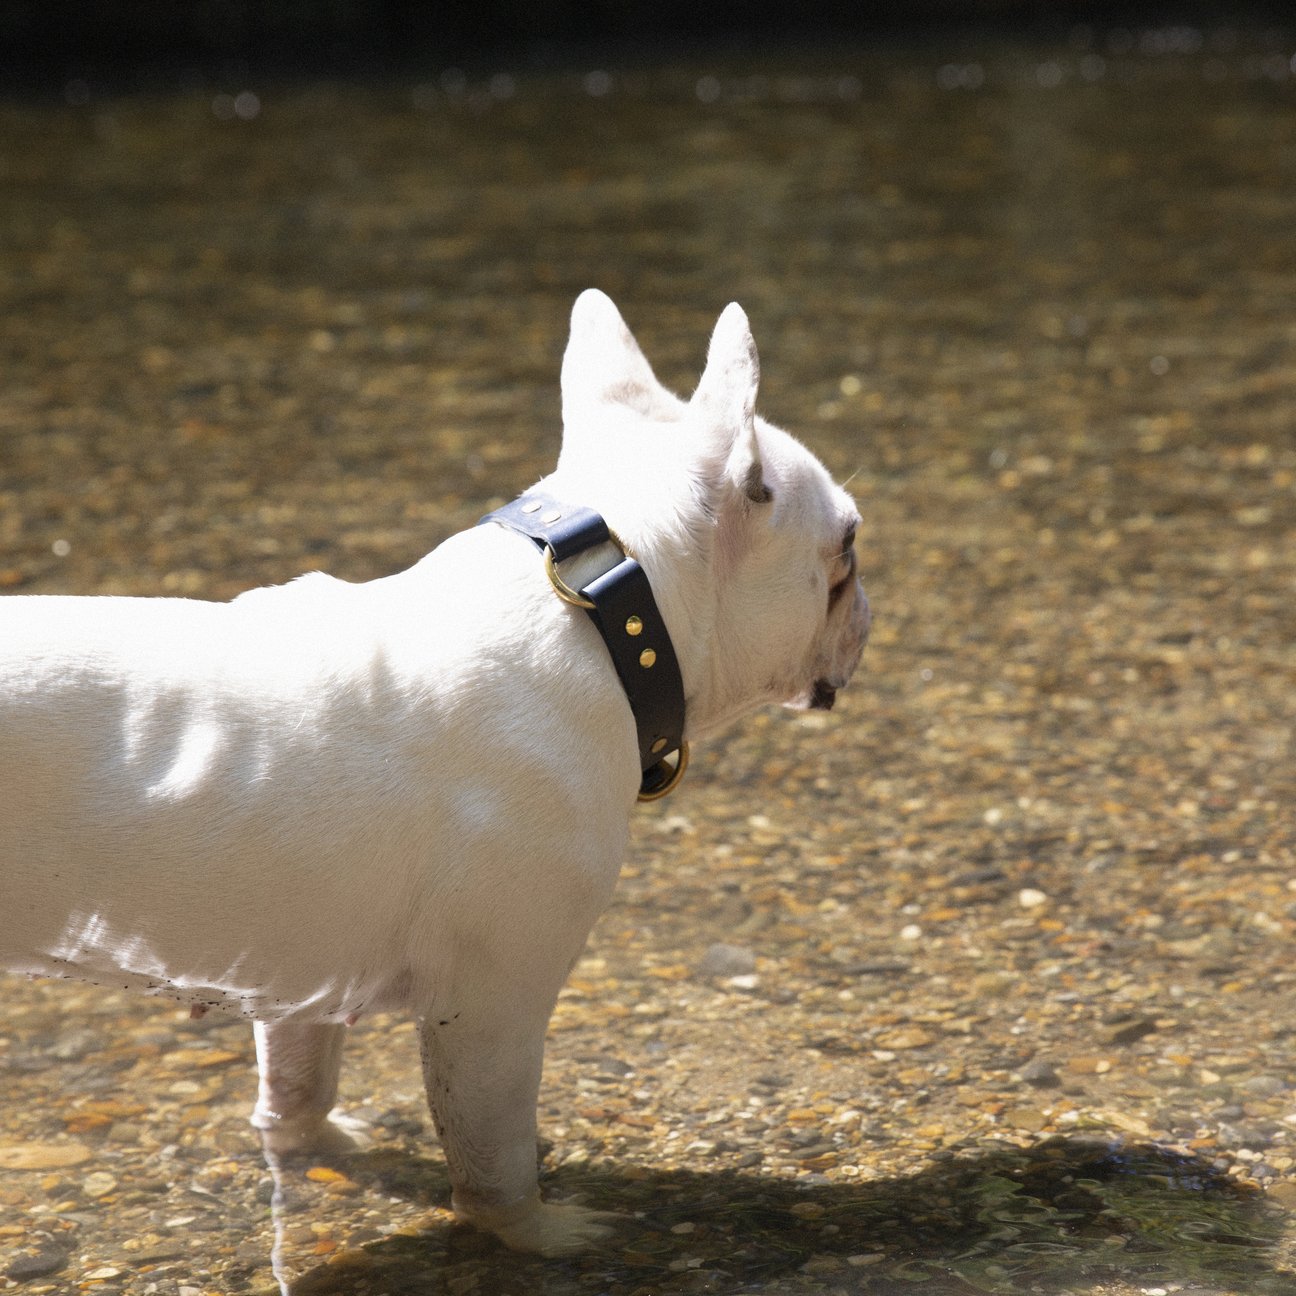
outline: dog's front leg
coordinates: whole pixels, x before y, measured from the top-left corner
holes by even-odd
[[[536,1108],[541,1073],[544,1038],[553,1001],[538,1006],[515,990],[511,995],[501,994],[450,1020],[425,1019],[422,1028],[423,1069],[428,1100],[442,1142],[452,1187],[452,1204],[458,1218],[497,1235],[511,1249],[553,1256],[581,1250],[610,1232],[604,1221],[614,1217],[575,1205],[541,1202],[537,1181]]]
[[[254,1028],[259,1077],[258,1097],[251,1123],[261,1131],[265,1151],[276,1155],[300,1152],[339,1152],[355,1149],[355,1141],[328,1117],[336,1100],[345,1026],[334,1024],[302,1024],[290,1021],[268,1023],[257,1021]]]

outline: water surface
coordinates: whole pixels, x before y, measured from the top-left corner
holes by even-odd
[[[640,816],[624,880],[555,1015],[542,1109],[548,1183],[629,1217],[606,1252],[560,1265],[521,1260],[448,1222],[444,1168],[424,1114],[410,1024],[386,1018],[357,1025],[342,1095],[375,1140],[365,1157],[270,1174],[244,1121],[255,1087],[245,1029],[100,989],[10,981],[0,1033],[0,1270],[30,1292],[565,1292],[1282,1292],[1293,1291],[1293,886],[1296,485],[1296,40],[1287,32],[1098,29],[1035,44],[935,38],[923,44],[646,65],[593,57],[562,71],[444,69],[368,84],[263,85],[232,77],[126,96],[69,81],[56,98],[0,106],[0,587],[10,592],[182,593],[217,599],[315,567],[363,580],[401,567],[549,469],[559,444],[557,373],[570,301],[591,283],[613,294],[668,384],[692,387],[715,315],[732,298],[748,308],[763,357],[762,412],[803,435],[861,500],[861,563],[877,622],[864,670],[831,716],[759,715],[701,753],[679,793]],[[710,975],[703,957],[718,942],[746,950],[753,972]]]

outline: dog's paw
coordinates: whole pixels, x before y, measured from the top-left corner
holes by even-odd
[[[573,1254],[597,1245],[612,1233],[612,1224],[618,1217],[612,1213],[593,1210],[574,1204],[540,1202],[532,1213],[513,1223],[493,1230],[510,1249],[550,1257]]]
[[[371,1143],[365,1123],[339,1113],[330,1116],[279,1120],[258,1127],[264,1151],[272,1156],[293,1156],[307,1154],[325,1156],[343,1155],[365,1150]]]
[[[611,1212],[593,1210],[571,1203],[552,1203],[535,1200],[524,1211],[509,1210],[506,1218],[493,1217],[490,1211],[456,1212],[461,1221],[492,1233],[512,1250],[550,1257],[569,1255],[594,1247],[612,1233],[612,1225],[621,1217]]]

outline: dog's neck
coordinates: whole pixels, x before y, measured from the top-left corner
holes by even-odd
[[[620,679],[635,720],[642,774],[640,800],[655,800],[672,790],[684,773],[689,755],[684,736],[686,707],[681,673],[673,642],[644,569],[635,556],[597,511],[535,489],[480,519],[482,524],[496,524],[528,538],[543,551],[546,573],[555,594],[566,603],[583,609],[600,633]],[[564,573],[568,568],[582,570],[574,585]]]
[[[667,491],[660,489],[660,481],[650,483],[631,474],[628,481],[641,489],[619,489],[604,482],[581,481],[559,472],[541,482],[537,488],[559,497],[576,498],[598,510],[645,571],[675,649],[684,686],[686,711],[686,739],[707,735],[766,698],[754,698],[736,705],[733,698],[721,698],[715,684],[716,627],[721,604],[715,571],[716,526],[686,485]]]

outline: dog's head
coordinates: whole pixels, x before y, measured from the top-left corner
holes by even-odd
[[[565,437],[553,488],[601,510],[646,569],[680,657],[687,698],[689,736],[697,736],[764,702],[827,709],[848,681],[862,653],[869,626],[868,604],[856,573],[855,535],[860,519],[854,502],[803,444],[754,414],[760,365],[746,316],[736,303],[726,308],[714,329],[704,373],[691,400],[684,401],[661,386],[611,300],[591,289],[575,305],[562,379]]]

